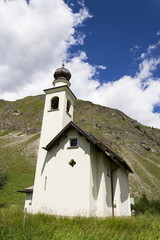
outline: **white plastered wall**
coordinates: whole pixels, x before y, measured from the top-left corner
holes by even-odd
[[[128,172],[122,167],[113,172],[113,185],[114,203],[114,215],[117,216],[129,216],[131,215],[130,200],[129,188],[128,177]]]
[[[94,216],[104,217],[107,216],[112,216],[112,205],[111,186],[111,174],[110,176],[111,165],[109,161],[106,156],[102,153],[98,152],[96,148],[91,144],[91,164],[90,185],[90,214]]]
[[[53,147],[53,149],[48,152],[44,161],[43,166],[41,170],[41,174],[37,177],[37,181],[36,192],[32,204],[31,212],[35,213],[40,212],[59,215],[72,216],[78,215],[85,216],[89,216],[89,187],[90,165],[90,145],[83,136],[79,136],[76,130],[70,130],[66,137],[62,138],[59,144]],[[78,148],[69,148],[69,139],[72,137],[78,137]],[[72,158],[76,163],[74,167],[70,166],[69,162]],[[47,176],[46,191],[45,188],[45,180]]]
[[[41,146],[43,147],[47,145],[69,122],[73,120],[73,116],[74,102],[75,98],[67,88],[68,87],[64,86],[62,87],[49,89],[45,91],[46,93],[46,98],[45,102],[43,118],[42,125],[41,133],[40,148]],[[59,99],[59,105],[58,109],[52,110],[51,109],[51,101],[54,97],[58,97]],[[68,114],[66,110],[67,106],[67,100],[69,100],[71,104],[70,111]]]
[[[32,202],[32,193],[26,193],[26,196],[24,209],[28,210],[26,211],[29,212],[30,212],[30,210]]]
[[[45,102],[43,118],[42,125],[40,142],[39,147],[37,163],[36,170],[34,185],[34,190],[32,204],[31,211],[34,211],[35,207],[35,202],[41,201],[41,200],[42,195],[40,198],[39,192],[40,184],[42,184],[41,180],[42,178],[42,170],[44,166],[44,162],[47,157],[47,152],[43,148],[71,121],[73,120],[73,115],[74,103],[75,97],[66,86],[62,86],[62,87],[45,90],[46,94],[46,98]],[[51,110],[51,101],[54,97],[59,97],[59,106],[57,110]],[[71,104],[71,105],[69,113],[66,111],[67,105],[67,100],[69,100]]]

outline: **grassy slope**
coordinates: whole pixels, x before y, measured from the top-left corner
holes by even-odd
[[[28,133],[35,133],[40,131],[43,111],[44,99],[44,95],[40,95],[36,96],[30,96],[23,99],[12,102],[8,101],[5,101],[1,100],[0,103],[0,124],[2,131],[3,129],[11,131],[16,130]]]
[[[136,196],[145,192],[152,198],[160,198],[160,173],[159,175],[160,167],[160,130],[144,126],[138,123],[137,121],[130,118],[121,112],[117,110],[90,103],[92,102],[76,101],[75,112],[74,118],[76,123],[83,129],[94,135],[113,150],[119,155],[127,161],[134,171],[134,174],[130,174],[130,183],[131,191],[132,195]],[[149,148],[150,150],[146,150],[145,147]]]
[[[74,121],[83,129],[94,135],[122,157],[131,165],[135,173],[130,176],[131,194],[136,196],[145,192],[152,198],[160,198],[160,176],[159,172],[160,168],[160,130],[144,126],[117,110],[108,108],[93,104],[89,102],[78,100],[75,105]],[[9,180],[5,189],[0,192],[0,199],[12,204],[23,203],[24,199],[24,195],[16,192],[18,190],[33,184],[36,157],[36,153],[38,146],[38,140],[41,123],[44,101],[44,95],[41,96],[29,97],[13,102],[4,101],[0,102],[0,123],[1,127],[0,136],[0,162],[7,168],[9,176]],[[150,147],[148,152],[144,147],[145,146]],[[18,113],[20,115],[14,115]],[[143,148],[141,145],[143,143]]]
[[[0,191],[0,203],[6,202],[4,203],[9,204],[24,204],[25,195],[23,194],[17,193],[17,190],[23,189],[27,186],[33,185],[34,178],[35,166],[36,153],[34,150],[30,150],[32,145],[33,145],[32,149],[39,138],[39,134],[35,134],[29,135],[24,134],[22,135],[15,131],[8,134],[2,137],[0,137],[0,155],[1,163],[7,170],[9,177],[8,183],[4,189]]]

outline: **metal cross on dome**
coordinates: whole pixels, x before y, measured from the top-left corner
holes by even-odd
[[[62,67],[65,67],[65,59],[63,59],[62,63]]]

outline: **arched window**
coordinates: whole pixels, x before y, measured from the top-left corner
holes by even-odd
[[[66,111],[69,113],[71,105],[70,101],[68,99],[67,102],[67,106]]]
[[[59,105],[59,98],[58,97],[54,97],[51,101],[51,110],[58,109]]]

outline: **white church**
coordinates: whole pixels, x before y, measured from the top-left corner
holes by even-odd
[[[131,216],[129,187],[128,178],[128,174],[133,172],[126,162],[112,151],[95,137],[85,132],[73,122],[74,104],[76,97],[70,89],[70,83],[71,73],[63,66],[56,70],[54,74],[53,88],[44,90],[46,96],[38,156],[34,185],[21,191],[26,193],[25,210],[30,213],[43,213],[64,216],[83,216],[87,217],[92,216],[100,217],[115,216]]]

